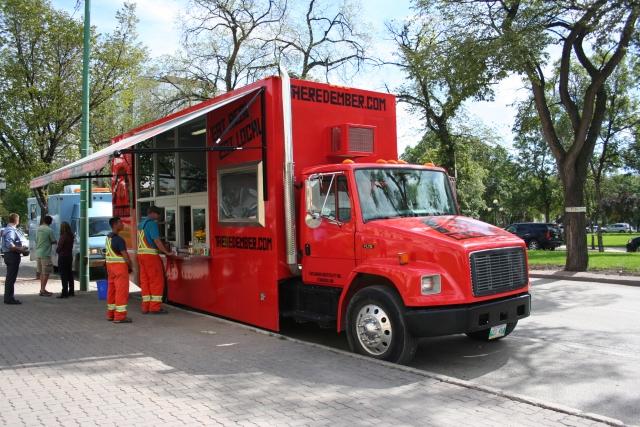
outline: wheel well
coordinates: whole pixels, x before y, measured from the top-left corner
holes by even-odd
[[[392,281],[385,277],[376,275],[362,273],[358,273],[345,295],[341,309],[340,318],[341,319],[340,324],[339,332],[345,330],[345,323],[347,308],[352,297],[359,291],[367,287],[375,285],[387,287],[399,297],[402,302],[400,295]]]

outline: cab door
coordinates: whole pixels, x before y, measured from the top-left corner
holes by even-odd
[[[349,276],[355,265],[354,241],[355,231],[352,208],[353,204],[347,177],[342,173],[313,174],[306,180],[306,217],[303,222],[301,236],[302,252],[302,274],[304,283],[342,287],[347,283]]]

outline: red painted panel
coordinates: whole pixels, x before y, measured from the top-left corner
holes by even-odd
[[[273,330],[279,329],[278,296],[278,281],[292,275],[286,264],[283,197],[283,118],[280,78],[273,77],[255,83],[239,90],[245,91],[264,86],[264,116],[260,98],[221,139],[223,144],[243,147],[242,151],[208,153],[209,221],[211,256],[169,260],[167,265],[168,291],[170,301]],[[374,127],[374,154],[357,161],[374,161],[380,158],[397,159],[395,117],[395,98],[391,95],[304,81],[292,80],[292,109],[295,171],[297,182],[302,183],[301,170],[308,166],[340,162],[344,159],[331,155],[331,128],[349,123]],[[262,165],[266,171],[267,189],[264,204],[264,225],[235,225],[219,221],[217,208],[218,198],[218,171],[222,168],[233,167],[263,160],[263,128],[266,145],[266,160]],[[135,247],[135,199],[131,188],[133,172],[130,158],[114,159],[114,169],[126,172],[113,180],[112,187],[129,234],[128,245]],[[207,143],[212,146],[222,130],[226,129],[236,112],[244,103],[244,99],[207,114]],[[134,132],[156,125],[176,116],[202,107],[198,105],[145,125],[115,138],[114,142]],[[127,192],[129,199],[128,210],[123,198]],[[331,239],[326,239],[325,248],[331,249]],[[299,186],[295,196],[300,200]],[[234,96],[232,91],[222,97]],[[217,102],[218,97],[205,103]]]

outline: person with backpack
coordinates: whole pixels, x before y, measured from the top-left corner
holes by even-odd
[[[14,297],[14,287],[18,273],[22,255],[28,250],[22,246],[20,232],[17,228],[19,221],[19,215],[12,212],[9,216],[9,223],[6,228],[2,231],[2,243],[0,247],[4,261],[7,266],[7,272],[4,287],[4,304],[13,305],[18,305],[22,302]]]

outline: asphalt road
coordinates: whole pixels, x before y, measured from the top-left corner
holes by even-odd
[[[466,380],[547,401],[619,419],[631,424],[640,424],[640,287],[558,280],[532,279],[532,316],[523,320],[509,337],[497,342],[479,343],[461,335],[422,340],[412,366],[417,368]],[[288,322],[282,330],[287,335],[340,348],[347,349],[346,338],[330,330],[322,330],[311,325],[296,325]]]

